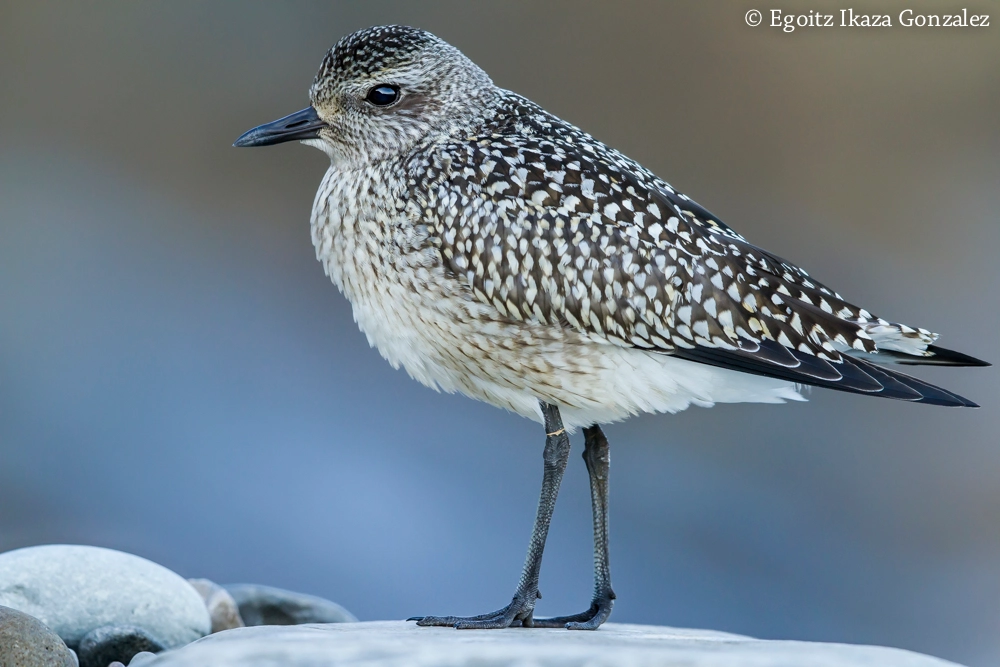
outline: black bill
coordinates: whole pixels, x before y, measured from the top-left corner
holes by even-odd
[[[298,141],[318,138],[320,129],[326,126],[318,116],[314,108],[310,106],[302,110],[272,122],[254,128],[241,135],[233,145],[237,147],[251,147],[272,145],[290,141]]]

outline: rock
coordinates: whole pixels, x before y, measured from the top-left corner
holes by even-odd
[[[136,667],[152,658],[156,658],[156,654],[149,652],[139,652],[132,658],[127,667]],[[117,661],[109,664],[108,667],[126,667],[123,663]]]
[[[272,625],[294,625],[310,623],[348,623],[357,622],[357,618],[341,606],[325,599],[310,595],[297,593],[267,586],[248,584],[231,584],[225,586],[238,605],[240,615],[247,626]]]
[[[210,616],[212,633],[244,626],[237,604],[229,592],[222,587],[207,579],[188,579],[189,583],[196,589],[203,599]]]
[[[0,605],[0,666],[7,667],[77,667],[76,657],[68,648],[61,638],[36,618],[17,610]]]
[[[36,617],[51,628],[71,648],[76,648],[87,633],[100,627],[128,625],[141,628],[168,649],[181,646],[207,634],[210,629],[209,615],[199,593],[180,576],[161,566],[134,555],[97,547],[66,545],[48,545],[15,550],[0,554],[0,603]]]
[[[627,667],[639,665],[675,667],[956,667],[953,663],[899,649],[869,646],[764,640],[718,632],[611,623],[594,632],[570,631],[560,629],[456,630],[448,628],[418,628],[412,623],[392,621],[286,627],[248,627],[218,633],[143,663],[142,667],[187,667],[191,665],[210,665],[214,667],[312,667],[316,665],[378,665],[382,667],[479,667],[509,665],[530,665],[534,667]]]
[[[165,646],[142,628],[134,626],[106,626],[93,630],[83,637],[80,642],[78,651],[80,667],[106,667],[113,661],[124,663],[133,659],[135,655],[141,652],[159,652],[165,650]]]

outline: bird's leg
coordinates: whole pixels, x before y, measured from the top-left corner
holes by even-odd
[[[609,444],[600,427],[595,425],[585,429],[585,449],[583,455],[589,473],[591,490],[593,515],[595,583],[592,604],[588,610],[575,615],[534,620],[534,627],[564,627],[568,629],[590,630],[597,629],[610,615],[616,596],[611,586],[609,562],[608,509]]]
[[[407,620],[416,620],[419,626],[452,626],[459,629],[482,629],[505,628],[520,624],[524,627],[531,627],[533,623],[533,612],[536,601],[539,596],[538,585],[542,556],[558,492],[567,463],[570,450],[570,442],[556,406],[540,402],[547,436],[543,457],[544,463],[543,483],[533,530],[523,571],[515,594],[510,604],[497,611],[472,617],[436,616],[415,617]]]

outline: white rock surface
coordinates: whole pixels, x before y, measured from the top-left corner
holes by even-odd
[[[191,665],[210,665],[214,667],[317,667],[330,665],[380,667],[487,667],[512,665],[530,667],[956,667],[953,663],[902,650],[881,647],[787,641],[769,641],[718,632],[611,623],[594,632],[520,628],[483,631],[459,631],[448,628],[418,628],[413,623],[389,621],[342,624],[250,627],[224,631],[142,663],[144,667],[187,667]]]
[[[198,592],[180,576],[157,564],[133,555],[98,547],[67,545],[47,545],[20,549],[0,554],[0,604],[19,610],[39,619],[55,632],[72,648],[77,646],[84,635],[101,626],[128,625],[143,628],[168,648],[181,646],[206,635],[210,629],[209,614]]]

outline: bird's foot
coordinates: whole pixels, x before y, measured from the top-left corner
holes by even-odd
[[[445,616],[441,617],[434,616],[412,617],[407,621],[416,621],[418,626],[436,626],[453,627],[457,629],[498,629],[512,627],[533,627],[533,613],[536,600],[542,596],[536,590],[524,592],[518,591],[510,604],[499,610],[489,613],[468,617]]]
[[[596,596],[588,610],[577,614],[550,618],[534,619],[533,626],[540,628],[565,628],[569,630],[595,630],[603,624],[610,615],[615,598],[613,590],[606,593]]]

